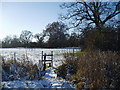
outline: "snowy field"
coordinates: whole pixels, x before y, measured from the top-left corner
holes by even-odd
[[[24,59],[28,61],[32,61],[34,64],[38,64],[39,60],[41,60],[42,51],[44,52],[42,53],[50,54],[52,50],[53,52],[53,56],[54,54],[53,59],[53,66],[56,67],[63,61],[64,61],[64,56],[61,54],[65,53],[69,52],[67,53],[72,53],[73,51],[73,49],[68,48],[64,49],[66,48],[60,49],[38,49],[34,48],[36,49],[32,48],[27,48],[29,49],[21,48],[1,48],[0,50],[0,54],[4,59],[5,60],[12,60],[17,59],[15,60],[20,61]],[[76,52],[80,50],[81,49],[74,49],[74,52]],[[52,57],[47,57],[47,59],[51,58]]]
[[[52,66],[50,69],[49,67],[47,71],[46,69],[46,75],[45,73],[44,79],[40,80],[36,80],[30,81],[26,80],[16,81],[3,81],[1,84],[3,89],[4,88],[74,88],[74,85],[71,83],[61,78],[57,77],[57,74],[53,71],[55,70]]]
[[[31,61],[35,64],[38,64],[39,60],[41,60],[42,51],[47,54],[50,54],[52,50],[53,52],[53,67],[48,68],[45,72],[46,72],[44,76],[43,75],[43,79],[39,80],[27,80],[23,79],[23,80],[5,81],[1,82],[2,89],[3,88],[74,88],[74,84],[71,83],[59,77],[57,77],[57,73],[54,72],[56,67],[57,67],[63,63],[64,59],[63,53],[72,53],[73,51],[73,49],[32,49],[28,48],[30,49],[20,48],[9,48],[7,49],[0,49],[0,54],[4,59],[5,60],[12,60],[17,59],[15,60],[20,61],[24,59],[25,60]],[[74,52],[76,52],[80,50],[81,49],[74,49]],[[50,58],[49,56],[48,58]]]
[[[49,67],[47,71],[46,69],[46,75],[45,73],[44,79],[40,80],[36,80],[30,81],[26,80],[16,81],[3,81],[1,84],[3,89],[4,88],[74,88],[74,84],[71,83],[61,78],[57,77],[57,75],[58,74],[54,73],[54,69],[52,66],[50,69]]]

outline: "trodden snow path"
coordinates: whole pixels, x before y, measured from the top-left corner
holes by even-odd
[[[53,71],[56,70],[52,67],[50,68],[47,70],[46,69],[46,73],[44,77],[45,77],[45,81],[49,83],[50,84],[50,88],[74,88],[73,84],[61,78],[57,77],[57,74]],[[47,86],[46,84],[45,86]],[[44,85],[43,84],[43,86],[44,86]],[[49,85],[48,84],[48,86],[49,86]]]
[[[57,74],[53,71],[56,70],[52,67],[48,68],[45,72],[46,72],[44,76],[44,79],[37,81],[39,80],[27,81],[29,80],[25,81],[27,80],[15,81],[5,81],[1,83],[3,88],[74,88],[74,85],[71,83],[61,78],[57,77]]]

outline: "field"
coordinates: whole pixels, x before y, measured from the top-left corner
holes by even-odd
[[[53,56],[54,61],[53,65],[54,67],[58,66],[58,63],[56,62],[61,61],[59,62],[64,61],[64,58],[63,53],[72,53],[73,51],[72,47],[71,49],[68,48],[64,49],[66,48],[60,49],[32,49],[28,48],[30,49],[20,48],[11,48],[13,49],[7,48],[9,49],[0,49],[0,54],[4,59],[5,60],[9,60],[13,59],[11,60],[16,59],[18,61],[24,60],[28,61],[32,61],[34,64],[38,64],[39,60],[41,60],[41,56],[42,52],[48,54],[52,52],[50,51],[53,51],[54,57]],[[81,49],[74,49],[75,52],[79,51]],[[48,60],[50,57],[47,57]]]
[[[73,85],[71,84],[67,81],[61,78],[57,77],[57,74],[55,72],[55,68],[56,68],[64,62],[64,54],[67,53],[73,53],[73,49],[67,49],[69,48],[63,49],[65,48],[61,49],[34,49],[28,48],[30,49],[20,48],[8,48],[6,49],[0,49],[0,53],[5,62],[9,61],[10,60],[16,60],[17,62],[21,62],[25,61],[23,62],[29,61],[33,63],[33,65],[38,65],[39,61],[40,60],[41,60],[42,51],[44,52],[42,53],[50,54],[52,50],[53,52],[53,67],[47,68],[46,72],[45,70],[45,75],[40,78],[42,79],[38,80],[29,80],[23,79],[16,80],[10,81],[12,80],[4,81],[2,83],[2,87],[5,88],[62,88],[60,87],[65,88],[70,88],[72,87],[73,89]],[[74,52],[76,52],[80,50],[81,49],[74,49]],[[47,59],[51,58],[52,57],[47,57]]]

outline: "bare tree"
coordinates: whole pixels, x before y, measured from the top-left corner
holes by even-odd
[[[42,47],[43,45],[44,36],[43,33],[38,33],[34,35],[34,37],[37,41],[38,47]]]
[[[2,41],[2,47],[10,47],[12,38],[11,36],[6,36]]]
[[[34,35],[34,38],[38,39],[37,40],[37,42],[39,42],[43,41],[44,38],[42,33],[38,33]]]
[[[91,24],[95,24],[95,26],[99,28],[101,27],[109,21],[114,19],[112,18],[116,16],[120,13],[119,6],[120,6],[120,2],[86,2],[83,0],[83,2],[74,2],[64,3],[61,5],[61,9],[62,8],[67,10],[67,13],[64,15],[60,15],[60,18],[63,20],[70,20],[70,24],[72,24],[72,27],[77,27],[84,22],[85,22],[89,25]],[[99,1],[101,0],[97,0]]]
[[[22,32],[20,36],[20,39],[25,46],[27,47],[28,43],[32,41],[32,35],[33,37],[32,32],[25,30],[23,31]]]

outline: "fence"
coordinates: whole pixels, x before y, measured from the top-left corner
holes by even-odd
[[[48,54],[44,53],[44,55],[42,50],[42,58],[41,56],[42,61],[43,71],[45,71],[47,63],[49,66],[53,66],[53,51],[51,51],[51,54]],[[47,59],[48,56],[52,57],[50,58],[52,59]]]
[[[9,49],[0,49],[2,50],[0,54],[1,54],[2,58],[5,60],[16,60],[20,62],[23,61],[30,61],[34,64],[42,63],[41,64],[41,65],[45,65],[43,64],[45,59],[48,61],[44,62],[47,64],[50,64],[50,62],[52,67],[53,65],[53,59],[54,57],[54,61],[62,61],[64,60],[64,56],[69,56],[71,52],[74,57],[75,53],[76,52],[81,50],[78,48],[70,48],[54,49],[32,49],[16,48],[12,49],[8,48]],[[48,58],[46,57],[51,57],[51,59],[49,60],[47,60]],[[51,54],[48,54],[48,52],[51,52]],[[53,54],[54,51],[54,56]],[[43,52],[44,50],[44,54]],[[46,56],[45,54],[46,52]]]

